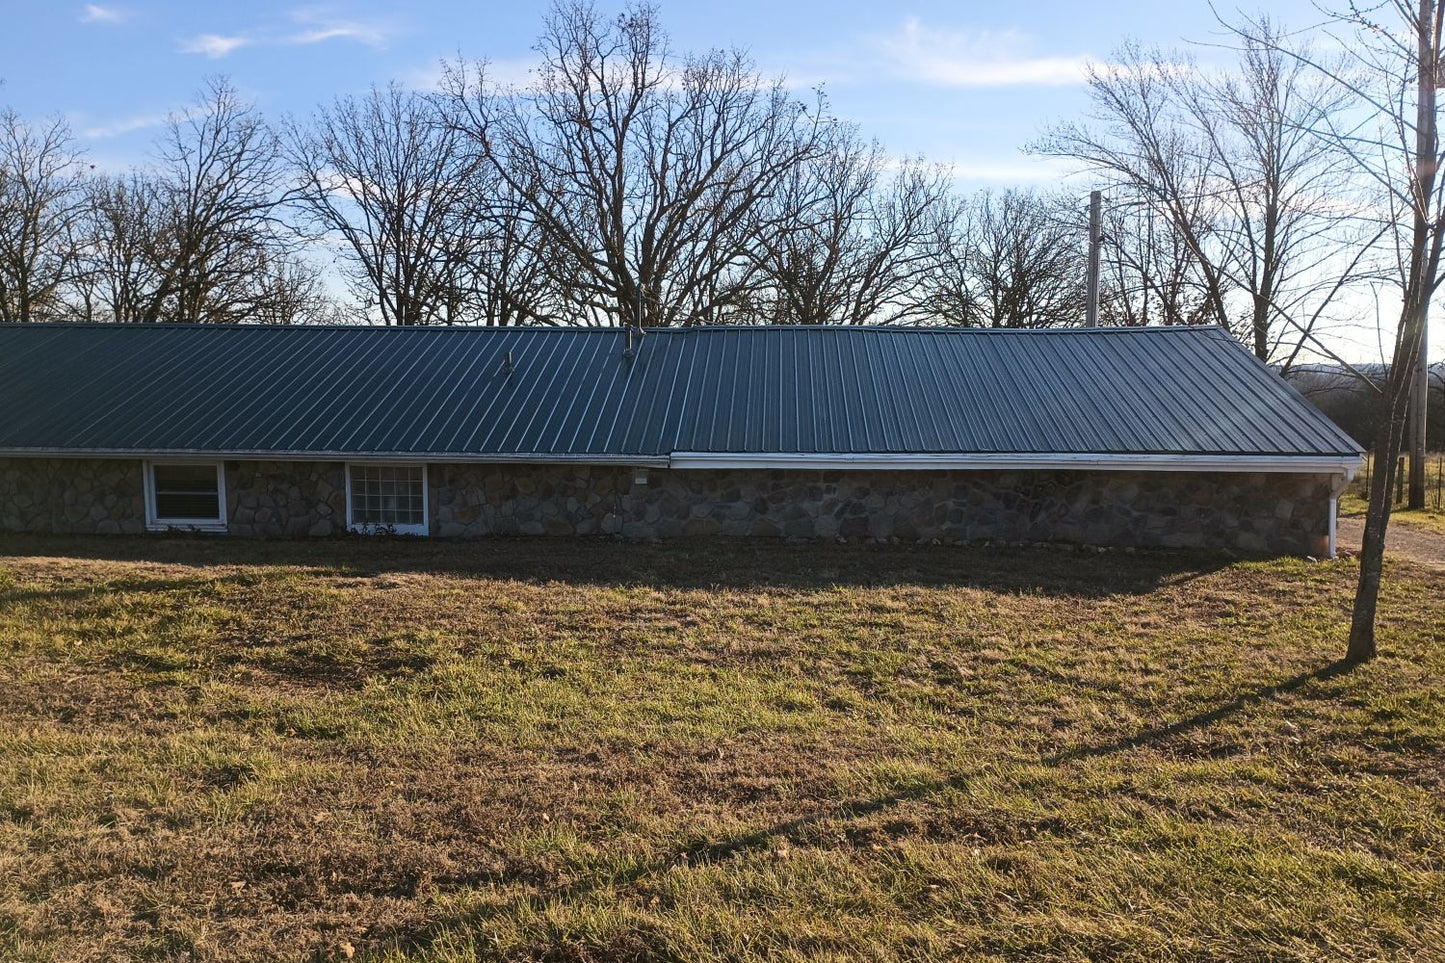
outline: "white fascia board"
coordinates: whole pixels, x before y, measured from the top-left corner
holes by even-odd
[[[892,454],[810,453],[778,454],[675,452],[670,459],[671,469],[712,469],[735,468],[773,469],[978,470],[1093,470],[1298,473],[1351,474],[1361,465],[1360,455],[1194,455],[1021,453],[900,453]]]
[[[675,452],[669,456],[582,455],[547,453],[457,453],[369,452],[364,454],[328,451],[300,452],[290,451],[158,449],[102,449],[19,448],[0,450],[0,457],[163,459],[439,463],[518,464],[560,464],[688,469],[755,468],[763,469],[988,470],[1091,470],[1343,473],[1350,479],[1363,463],[1363,455],[1158,455],[1023,453],[779,453]]]

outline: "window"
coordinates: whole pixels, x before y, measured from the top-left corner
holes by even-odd
[[[220,463],[175,463],[159,462],[148,464],[145,477],[147,493],[147,524],[153,528],[187,527],[225,530],[225,501],[223,469]]]
[[[348,466],[348,522],[352,530],[371,531],[379,530],[407,534],[427,535],[427,502],[425,465],[408,465],[354,464]]]

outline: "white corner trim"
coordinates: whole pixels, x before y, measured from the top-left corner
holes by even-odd
[[[352,470],[353,465],[360,467],[390,467],[407,468],[420,467],[422,471],[422,523],[418,525],[396,525],[392,527],[396,534],[430,536],[429,472],[427,463],[411,461],[391,461],[381,462],[364,460],[355,462],[347,461],[344,466],[346,509],[346,522],[348,531],[364,534],[374,533],[374,529],[366,523],[355,523],[353,519]]]
[[[1101,470],[1353,474],[1362,460],[1360,456],[1299,455],[1200,455],[1013,453],[789,453],[767,454],[716,452],[674,452],[669,462],[672,469],[722,469],[727,468],[925,470],[962,469],[985,470]]]
[[[1333,559],[1337,558],[1337,529],[1338,507],[1338,496],[1333,494],[1329,497],[1328,542],[1328,558]]]
[[[151,531],[166,531],[178,529],[217,533],[228,532],[227,515],[227,499],[224,462],[210,459],[171,458],[167,459],[143,460],[142,465],[146,528]],[[160,517],[157,513],[153,469],[156,464],[203,465],[214,467],[217,477],[218,517],[213,519],[181,519]]]

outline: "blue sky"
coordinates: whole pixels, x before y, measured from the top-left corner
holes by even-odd
[[[1067,186],[1067,166],[1022,154],[1020,148],[1057,120],[1079,116],[1087,107],[1081,73],[1087,60],[1105,58],[1124,38],[1190,50],[1205,63],[1231,56],[1207,45],[1225,36],[1204,0],[1097,3],[862,2],[852,0],[737,0],[727,4],[669,0],[658,5],[677,50],[733,45],[748,49],[764,73],[785,75],[801,89],[824,84],[836,114],[856,122],[896,154],[918,154],[953,166],[960,187]],[[48,0],[13,4],[0,37],[0,101],[29,117],[64,114],[97,167],[106,170],[143,162],[167,112],[187,105],[208,76],[226,75],[270,117],[307,114],[317,103],[393,80],[421,88],[432,83],[444,58],[489,59],[494,76],[524,81],[547,3],[485,0],[417,0],[404,4],[348,0],[316,4],[282,0],[219,3],[170,0],[106,0],[90,4]],[[1319,21],[1309,0],[1279,0],[1268,7],[1275,21],[1296,28]],[[1337,347],[1355,359],[1378,357],[1373,338],[1361,331],[1345,337]],[[1445,325],[1436,318],[1432,359],[1445,347]],[[618,2],[600,2],[603,11],[621,8]]]
[[[185,104],[208,76],[227,74],[269,115],[304,114],[317,102],[391,80],[425,86],[443,57],[489,58],[497,74],[524,76],[546,4],[453,0],[421,0],[403,5],[352,0],[320,4],[260,1],[241,3],[111,0],[94,4],[52,2],[16,4],[0,37],[0,100],[31,116],[64,114],[101,167],[121,166],[142,159],[166,112]],[[1206,3],[1163,4],[1146,0],[1115,4],[887,3],[742,0],[726,3],[662,2],[662,18],[680,50],[733,45],[748,49],[765,72],[784,74],[801,87],[824,83],[835,109],[898,153],[918,153],[955,166],[960,180],[973,184],[1057,180],[1058,166],[1021,157],[1018,149],[1052,120],[1076,114],[1086,105],[1078,79],[1085,59],[1103,57],[1127,35],[1168,46],[1186,39],[1217,40],[1220,31]],[[1273,15],[1302,25],[1312,17],[1308,2],[1272,3]]]

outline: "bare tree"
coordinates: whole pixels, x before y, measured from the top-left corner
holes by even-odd
[[[158,146],[157,163],[152,169],[121,176],[95,178],[86,186],[84,216],[77,222],[79,271],[72,289],[76,310],[87,317],[140,322],[175,321],[221,322],[295,320],[315,313],[296,307],[301,273],[315,273],[296,259],[301,240],[281,218],[284,190],[279,142],[255,109],[242,101],[227,81],[211,81],[195,106],[172,117]],[[319,297],[320,287],[301,285]]]
[[[950,231],[937,266],[929,278],[926,301],[936,316],[951,324],[974,327],[1051,327],[1083,324],[1085,313],[1085,241],[1078,221],[1065,198],[1009,189],[1000,193],[981,191],[967,202],[960,217],[944,226]]]
[[[1185,57],[1125,44],[1112,64],[1091,68],[1088,82],[1094,106],[1093,122],[1060,124],[1033,148],[1041,153],[1073,159],[1103,181],[1116,203],[1155,222],[1146,233],[1165,249],[1133,255],[1137,291],[1159,304],[1163,318],[1174,321],[1194,316],[1201,305],[1212,321],[1234,331],[1262,359],[1269,360],[1311,338],[1329,307],[1360,273],[1369,241],[1344,234],[1357,221],[1349,217],[1348,161],[1340,152],[1319,144],[1308,132],[1346,111],[1350,98],[1303,67],[1312,52],[1263,19],[1248,31],[1235,71],[1212,75]],[[1149,259],[1166,266],[1163,273],[1143,269]],[[1125,235],[1137,252],[1140,234]]]
[[[288,155],[299,179],[295,202],[327,234],[340,238],[355,295],[386,324],[412,325],[470,320],[481,313],[479,271],[486,220],[480,214],[480,177],[491,172],[455,126],[444,123],[432,99],[393,84],[361,98],[343,98],[317,111],[306,127],[293,122],[287,128]]]
[[[1235,28],[1245,40],[1287,55],[1354,100],[1355,112],[1318,114],[1305,129],[1324,146],[1346,156],[1354,172],[1376,188],[1380,220],[1393,244],[1395,275],[1401,297],[1400,315],[1393,333],[1392,358],[1380,397],[1373,448],[1378,468],[1372,475],[1357,590],[1346,658],[1353,663],[1371,659],[1376,653],[1375,625],[1391,499],[1414,381],[1423,349],[1429,303],[1441,284],[1441,250],[1445,242],[1445,189],[1438,174],[1442,157],[1437,127],[1436,85],[1440,77],[1442,9],[1434,0],[1387,0],[1365,11],[1353,6],[1338,14],[1325,30],[1348,57],[1342,62],[1329,61],[1288,46],[1247,23]]]
[[[654,7],[636,4],[611,21],[583,2],[553,8],[537,47],[542,59],[532,88],[500,91],[463,65],[450,67],[445,84],[460,125],[474,138],[543,236],[552,261],[568,272],[558,289],[571,293],[576,321],[670,325],[718,321],[746,301],[757,259],[751,250],[757,231],[775,231],[778,225],[760,219],[759,210],[790,169],[814,152],[816,117],[791,98],[782,83],[762,80],[742,52],[717,50],[701,55],[674,58]]]
[[[817,154],[792,168],[780,179],[775,195],[760,208],[760,220],[774,227],[754,232],[761,258],[763,317],[775,323],[888,323],[926,318],[928,306],[913,292],[938,261],[937,216],[949,204],[947,172],[914,159],[892,164],[878,143],[864,143],[851,126],[836,125],[821,138]]]
[[[560,283],[568,274],[568,251],[549,243],[547,232],[528,213],[522,198],[504,179],[494,176],[482,176],[476,182],[485,192],[485,197],[475,205],[486,227],[476,266],[485,321],[493,325],[545,324],[549,325],[571,323],[567,300]]]
[[[1104,207],[1101,252],[1101,316],[1106,324],[1122,326],[1205,324],[1218,322],[1207,307],[1198,276],[1195,257],[1180,232],[1172,230],[1150,210],[1149,206],[1126,194],[1112,193]]]
[[[58,118],[37,126],[28,125],[13,109],[0,112],[0,321],[30,321],[51,318],[64,313],[63,290],[74,264],[73,228],[83,208],[82,169],[81,156],[64,121]]]
[[[255,284],[258,260],[274,261],[294,248],[295,241],[280,215],[284,171],[279,140],[252,106],[244,102],[227,80],[210,81],[197,104],[170,119],[160,149],[158,229],[153,240],[152,257],[159,277],[141,313],[142,320],[240,321],[250,319],[265,298],[265,286]]]
[[[272,252],[263,248],[258,251],[253,284],[256,290],[254,308],[246,320],[253,323],[270,324],[299,324],[340,323],[346,320],[343,312],[327,293],[321,273],[317,267],[298,254]]]
[[[76,314],[87,320],[144,321],[163,282],[163,266],[160,262],[162,189],[153,176],[136,172],[121,176],[98,176],[87,181],[85,210],[78,230],[81,237],[75,287]]]

